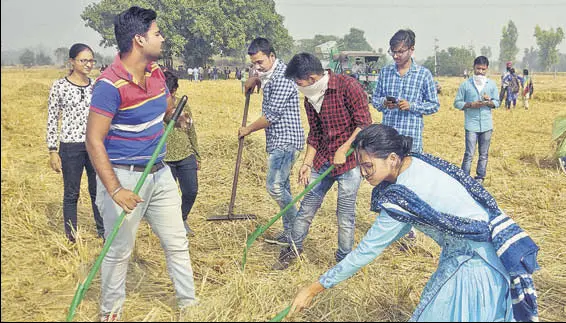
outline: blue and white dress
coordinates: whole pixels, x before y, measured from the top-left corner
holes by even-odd
[[[510,276],[497,254],[491,241],[480,242],[454,236],[446,233],[433,226],[423,224],[414,226],[437,242],[442,248],[437,271],[430,278],[421,295],[421,299],[410,321],[514,321],[510,288]],[[459,182],[441,170],[417,158],[412,158],[412,163],[397,179],[396,183],[406,187],[437,211],[462,218],[489,222],[489,215],[485,208],[473,198]],[[385,248],[403,236],[411,229],[412,225],[396,220],[383,209],[375,222],[358,246],[338,264],[321,276],[320,282],[325,288],[329,288],[350,277],[381,254]]]

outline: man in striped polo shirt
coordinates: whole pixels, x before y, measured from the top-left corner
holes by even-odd
[[[110,233],[122,209],[128,213],[101,266],[101,321],[111,321],[119,318],[125,298],[125,286],[128,261],[134,246],[136,232],[142,217],[148,221],[152,229],[159,238],[165,251],[168,270],[175,288],[179,306],[184,307],[196,303],[193,276],[186,235],[181,216],[181,201],[176,183],[169,168],[162,160],[165,154],[165,148],[161,151],[157,160],[138,195],[132,191],[142,174],[164,131],[163,120],[169,121],[173,113],[172,98],[165,82],[164,74],[155,61],[159,58],[164,40],[155,21],[157,13],[150,9],[132,7],[116,16],[114,23],[119,52],[114,61],[100,76],[95,83],[87,126],[86,143],[89,154],[97,173],[97,205],[103,217],[106,235]],[[188,123],[185,116],[179,124],[186,127]]]

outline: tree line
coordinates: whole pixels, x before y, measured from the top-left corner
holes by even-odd
[[[163,49],[163,62],[166,67],[173,68],[173,59],[180,60],[184,66],[204,66],[214,64],[214,57],[231,58],[245,62],[248,44],[259,35],[270,39],[278,50],[277,55],[287,61],[293,53],[306,51],[316,53],[315,47],[332,40],[336,42],[336,48],[343,50],[354,50],[375,51],[365,37],[363,30],[352,28],[342,37],[331,35],[316,35],[310,39],[302,39],[294,41],[283,24],[284,17],[276,12],[274,0],[105,0],[87,5],[81,16],[86,25],[99,33],[103,39],[99,45],[105,47],[116,47],[113,26],[113,19],[115,15],[133,5],[153,8],[157,13],[161,31],[166,40]],[[509,21],[502,29],[498,60],[492,59],[492,49],[486,45],[481,48],[480,54],[489,58],[493,66],[502,67],[508,61],[536,71],[566,70],[566,55],[558,52],[558,45],[564,40],[564,32],[562,28],[544,30],[537,25],[534,31],[537,47],[525,48],[523,60],[517,63],[516,58],[520,50],[517,46],[518,30],[513,21]],[[469,69],[476,54],[473,47],[449,47],[433,54],[420,62],[438,75],[461,75],[465,69]],[[26,66],[54,64],[51,57],[43,52],[35,53],[28,49],[23,52],[19,58],[20,64]],[[64,64],[68,55],[68,48],[58,48],[54,52],[57,64]],[[113,58],[99,56],[95,58],[101,64],[109,64]],[[380,67],[392,61],[387,55],[383,55],[379,63]],[[377,52],[383,54],[381,47]]]

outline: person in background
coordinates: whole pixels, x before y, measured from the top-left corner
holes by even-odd
[[[517,75],[514,68],[510,68],[509,73],[504,79],[504,83],[507,84],[507,91],[506,95],[507,97],[505,103],[507,109],[509,110],[516,107],[516,103],[519,93],[521,90],[521,85],[523,82],[523,78]]]
[[[76,242],[77,224],[77,206],[80,193],[80,187],[83,170],[87,170],[88,186],[97,233],[100,238],[104,238],[104,227],[102,218],[96,205],[96,174],[87,152],[85,142],[87,120],[94,82],[88,77],[96,63],[92,49],[88,45],[77,43],[72,45],[69,51],[69,62],[71,66],[71,71],[69,75],[54,82],[50,91],[48,102],[47,134],[46,136],[50,159],[50,166],[54,171],[63,175],[64,192],[63,197],[63,215],[65,232],[68,240],[72,243]],[[62,125],[59,131],[59,121]]]
[[[367,95],[358,81],[349,76],[324,70],[319,59],[308,53],[301,53],[294,56],[289,63],[284,76],[295,82],[305,97],[304,104],[310,128],[307,140],[307,150],[299,174],[299,184],[306,186],[320,178],[325,171],[334,164],[335,168],[307,193],[301,202],[299,210],[293,222],[291,239],[292,245],[281,250],[278,260],[272,268],[276,270],[285,270],[303,251],[303,243],[307,236],[312,222],[327,193],[336,182],[338,186],[336,214],[338,230],[338,247],[335,253],[335,262],[340,262],[352,249],[354,244],[356,199],[361,180],[360,171],[356,163],[354,155],[346,156],[352,142],[358,133],[372,122],[369,107]]]
[[[529,236],[507,215],[499,208],[494,198],[478,183],[453,164],[432,155],[411,153],[412,137],[400,135],[394,128],[381,124],[374,124],[361,131],[352,144],[363,177],[374,187],[371,199],[371,210],[380,212],[372,226],[354,250],[339,263],[325,273],[316,281],[298,292],[291,306],[290,314],[309,306],[316,295],[346,280],[375,259],[390,245],[405,235],[413,225],[435,241],[442,249],[437,268],[420,294],[420,300],[410,320],[420,322],[475,322],[538,321],[537,298],[532,275],[539,267],[536,259],[539,248]]]
[[[532,78],[529,74],[529,73],[528,69],[524,69],[523,72],[523,92],[522,90],[523,102],[524,108],[527,109],[529,108],[529,100],[532,96],[534,89]]]
[[[192,67],[188,67],[187,69],[188,79],[191,83],[194,79],[193,72],[194,74],[194,72]]]
[[[489,62],[486,56],[478,56],[474,61],[473,77],[468,79],[461,84],[457,93],[454,103],[454,107],[465,112],[465,151],[461,168],[466,174],[470,174],[472,162],[477,142],[478,146],[479,156],[476,171],[476,180],[483,184],[486,174],[489,148],[493,131],[492,109],[499,107],[500,103],[496,83],[486,77],[489,66]]]
[[[506,64],[506,69],[504,73],[502,74],[501,79],[501,85],[499,101],[503,103],[506,97],[508,84],[506,81],[507,77],[510,73],[510,69],[512,68],[512,62],[510,61],[509,60]]]
[[[167,152],[163,160],[170,166],[173,177],[178,181],[182,194],[182,217],[185,229],[188,235],[195,235],[188,223],[188,216],[195,202],[198,192],[198,171],[200,167],[201,158],[198,152],[198,142],[190,108],[187,103],[184,109],[184,113],[188,114],[191,125],[188,129],[174,128],[169,135],[167,139]],[[170,72],[165,72],[166,83],[174,102],[176,101],[176,95],[178,88],[178,77],[174,74]]]
[[[101,282],[100,307],[101,321],[118,321],[126,298],[126,279],[129,261],[135,242],[136,234],[142,218],[147,221],[158,238],[164,251],[167,268],[175,289],[179,308],[184,309],[197,303],[187,235],[182,221],[181,202],[177,185],[168,166],[163,161],[166,152],[164,146],[150,170],[138,195],[132,191],[142,177],[148,162],[155,151],[164,132],[164,122],[169,122],[174,112],[173,101],[165,81],[165,76],[155,61],[161,56],[164,39],[156,22],[157,15],[154,10],[133,6],[117,15],[114,20],[114,30],[119,52],[111,66],[97,80],[94,86],[87,127],[86,142],[87,149],[97,173],[97,204],[104,220],[106,234],[110,233],[123,210],[127,213],[101,265]],[[176,125],[186,129],[190,122],[183,113]]]
[[[200,80],[199,74],[199,70],[198,67],[195,66],[193,69],[193,73],[194,81],[197,82]]]
[[[262,115],[249,125],[239,128],[237,137],[242,138],[254,132],[265,129],[267,160],[266,188],[269,194],[282,210],[293,200],[290,183],[291,171],[295,162],[304,146],[304,132],[301,122],[300,116],[299,95],[295,83],[284,76],[286,67],[285,63],[276,57],[276,53],[271,42],[267,39],[259,37],[253,40],[248,48],[248,54],[252,63],[259,73],[259,77],[250,77],[245,84],[245,93],[252,94],[255,86],[263,88]],[[297,208],[293,205],[282,217],[283,231],[270,236],[265,236],[265,242],[278,245],[287,246],[293,223],[297,213]]]
[[[242,89],[242,93],[245,93],[245,84],[247,81],[249,77],[249,69],[247,66],[246,68],[241,70],[241,80],[240,78]]]

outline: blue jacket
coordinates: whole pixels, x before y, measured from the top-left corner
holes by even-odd
[[[491,112],[492,108],[485,106],[478,108],[464,108],[464,105],[468,102],[478,101],[482,99],[483,94],[487,94],[491,97],[496,109],[500,104],[498,90],[495,82],[490,79],[488,79],[485,86],[480,94],[473,81],[473,77],[470,77],[460,85],[459,89],[454,102],[454,107],[465,112],[465,129],[474,132],[485,132],[493,129],[492,113]]]

